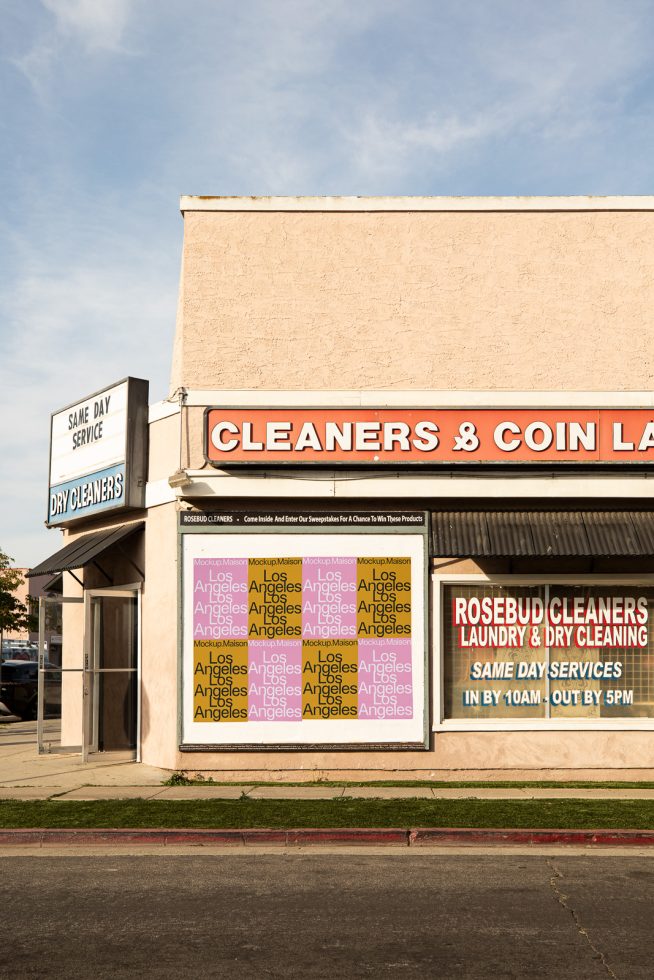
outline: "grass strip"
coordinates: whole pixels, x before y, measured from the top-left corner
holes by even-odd
[[[188,801],[126,800],[94,801],[0,801],[0,828],[205,828],[209,829],[270,828],[397,828],[430,827],[598,829],[604,828],[654,830],[654,801],[627,800],[360,800],[345,797],[335,800],[192,800]]]

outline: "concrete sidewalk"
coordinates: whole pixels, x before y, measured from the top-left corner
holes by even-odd
[[[129,761],[121,761],[112,755],[84,764],[79,754],[52,754],[38,755],[36,744],[36,721],[23,722],[0,716],[0,798],[7,798],[6,789],[20,787],[23,792],[35,791],[37,795],[33,797],[26,795],[20,798],[44,798],[63,791],[76,789],[86,785],[104,786],[108,789],[128,785],[158,787],[171,774],[165,770]]]
[[[301,800],[368,799],[412,799],[451,800],[474,799],[512,800],[523,799],[654,800],[654,790],[608,789],[555,789],[481,788],[379,787],[372,786],[352,787],[289,786],[207,785],[165,787],[161,785],[80,785],[70,789],[54,786],[0,786],[0,800],[37,800],[78,801],[136,799],[159,800],[234,800],[238,799]]]
[[[39,800],[47,799],[68,800],[146,799],[151,800],[232,799],[305,799],[324,800],[344,798],[407,799],[627,799],[654,800],[654,789],[562,788],[442,787],[322,786],[290,786],[281,784],[255,787],[251,784],[217,786],[209,784],[193,786],[163,786],[164,781],[170,776],[170,771],[130,761],[117,761],[112,757],[83,764],[80,756],[72,754],[36,755],[36,723],[0,720],[0,799]]]

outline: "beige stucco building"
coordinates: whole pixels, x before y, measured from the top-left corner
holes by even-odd
[[[50,521],[65,528],[65,548],[33,571],[58,575],[65,602],[61,729],[49,737],[47,716],[40,723],[41,747],[134,751],[145,763],[233,780],[343,778],[654,778],[654,660],[651,478],[654,459],[654,361],[650,342],[654,301],[653,198],[240,198],[184,197],[184,245],[169,398],[147,409],[146,469],[126,507],[92,499]],[[306,600],[314,565],[335,585],[315,614]],[[387,567],[395,589],[364,601]],[[266,592],[273,569],[282,569],[284,589]],[[339,669],[320,666],[333,654]]]

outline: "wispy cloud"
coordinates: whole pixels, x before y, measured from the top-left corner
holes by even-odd
[[[465,146],[482,140],[498,130],[498,120],[490,114],[469,118],[450,116],[441,116],[436,112],[429,113],[422,121],[406,123],[372,111],[362,119],[355,132],[348,134],[354,148],[358,166],[363,175],[391,177],[406,168],[408,160],[415,160],[417,154],[427,154],[442,165],[445,158],[454,151],[465,150]]]
[[[440,43],[423,57],[421,70],[410,77],[408,84],[394,76],[384,81],[375,99],[362,109],[360,116],[344,128],[356,165],[368,179],[424,174],[431,167],[438,178],[464,156],[486,145],[487,151],[500,140],[524,140],[532,153],[540,142],[543,153],[556,140],[555,151],[576,140],[589,139],[626,120],[629,95],[639,86],[642,73],[650,69],[652,25],[646,5],[639,3],[616,5],[605,0],[580,0],[574,4],[552,3],[525,16],[526,6],[502,1],[493,7],[496,17],[490,21],[487,4],[462,3],[458,13],[440,32]],[[455,52],[444,50],[446,40]]]
[[[75,47],[87,57],[99,52],[124,55],[130,53],[123,43],[127,26],[139,0],[40,0],[42,7],[50,15],[27,49],[11,58],[12,63],[28,80],[38,98],[49,103],[50,83],[62,60],[73,55]]]
[[[112,51],[119,50],[130,15],[138,0],[42,0],[43,6],[55,16],[57,29],[63,35],[74,37],[89,49],[99,48]]]

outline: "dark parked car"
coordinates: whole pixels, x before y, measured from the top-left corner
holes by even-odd
[[[0,702],[8,711],[24,720],[36,719],[38,700],[38,661],[7,660],[3,662],[0,669]],[[61,671],[46,661],[47,676],[45,712],[60,714],[61,704]]]

